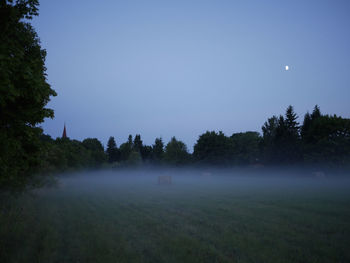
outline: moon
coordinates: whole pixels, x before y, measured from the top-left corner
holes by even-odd
[[[285,67],[286,72],[287,71],[289,70],[289,66],[287,64]]]

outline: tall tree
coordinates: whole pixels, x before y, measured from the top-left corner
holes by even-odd
[[[305,114],[303,124],[301,128],[301,137],[305,146],[307,144],[311,142],[312,138],[312,134],[310,133],[310,129],[312,125],[318,118],[322,117],[322,115],[320,109],[318,105],[315,105],[313,110],[312,113],[312,114],[307,113]]]
[[[128,160],[130,155],[132,151],[133,145],[132,135],[129,135],[128,138],[127,142],[121,144],[119,149],[120,151],[120,160],[122,161],[126,161]]]
[[[111,136],[108,141],[107,146],[106,152],[108,157],[108,162],[111,163],[115,162],[119,160],[119,148],[118,150],[117,145],[113,136]]]
[[[263,145],[265,162],[269,163],[282,164],[293,164],[300,161],[302,157],[301,150],[300,134],[299,132],[300,128],[296,118],[298,118],[292,106],[289,106],[286,110],[285,116],[280,115],[278,119],[275,115],[267,121],[262,128],[263,134]]]
[[[82,141],[82,145],[87,149],[89,150],[91,158],[91,166],[99,167],[102,163],[106,161],[106,157],[102,143],[96,138],[87,138]]]
[[[134,141],[132,141],[132,136],[130,135],[129,134],[127,146],[123,146],[123,151],[125,151],[124,154],[127,153],[128,150],[131,150],[130,151],[126,160],[128,165],[138,165],[142,163],[143,159],[142,157],[143,143],[139,134],[136,134],[134,138]]]
[[[155,142],[152,147],[152,159],[157,163],[161,162],[164,156],[164,144],[162,140],[162,138],[157,138],[156,137]]]
[[[56,96],[55,92],[46,81],[46,70],[45,63],[46,51],[41,48],[39,39],[35,31],[29,22],[32,17],[38,15],[38,1],[34,0],[19,0],[15,1],[3,0],[0,3],[0,109],[1,116],[0,121],[0,182],[10,178],[18,178],[19,175],[26,175],[33,171],[33,168],[39,167],[40,163],[39,154],[41,150],[40,142],[39,138],[42,133],[41,129],[35,126],[44,121],[44,118],[54,116],[53,110],[45,108],[51,96]]]
[[[164,160],[169,164],[176,165],[182,165],[186,164],[190,162],[190,154],[189,154],[186,146],[183,142],[178,140],[174,137],[172,137],[169,143],[166,145],[165,150]]]
[[[304,156],[307,163],[318,163],[324,165],[336,165],[341,166],[350,165],[350,119],[346,119],[336,116],[322,115],[313,120],[308,131],[307,138],[304,142]]]
[[[285,115],[285,123],[288,134],[291,138],[295,138],[295,139],[299,138],[299,128],[300,130],[299,124],[297,121],[298,116],[297,115],[294,111],[294,109],[290,104],[287,109]]]
[[[144,145],[143,147],[142,145],[141,152],[141,156],[143,161],[146,162],[151,162],[152,160],[152,146]]]
[[[263,153],[263,158],[265,163],[273,163],[277,159],[276,152],[276,139],[277,129],[279,124],[277,116],[274,115],[266,121],[262,127],[263,137],[262,143]]]
[[[294,111],[293,107],[290,105],[287,109],[285,115],[285,131],[283,135],[283,139],[284,143],[281,145],[283,150],[283,154],[285,159],[284,161],[291,164],[299,162],[302,160],[301,142],[300,137],[300,127],[298,122],[297,121],[298,116],[297,115]]]
[[[305,141],[305,137],[306,138],[310,127],[312,122],[312,120],[311,116],[309,112],[307,112],[304,116],[303,124],[302,124],[301,128],[301,132],[300,132],[302,140]]]
[[[204,164],[219,165],[229,165],[232,161],[232,149],[231,140],[220,131],[217,133],[214,131],[209,132],[208,130],[207,132],[199,136],[198,140],[194,146],[194,152],[193,154],[196,162]]]
[[[132,136],[133,135],[129,134],[127,143],[128,143],[130,147],[133,147],[133,141]]]
[[[250,131],[242,133],[234,133],[230,138],[232,143],[233,151],[233,160],[235,164],[242,165],[252,164],[260,162],[260,149],[261,137],[258,132],[253,132]]]
[[[141,139],[141,135],[137,134],[136,134],[134,138],[133,145],[133,150],[139,152],[141,152],[143,145],[143,143]]]
[[[321,108],[317,105],[315,105],[313,111],[311,115],[311,119],[314,120],[315,120],[320,117],[322,116],[320,109]]]
[[[278,126],[278,118],[275,116],[273,116],[267,120],[262,127],[263,135],[263,139],[269,143],[273,140],[276,135],[276,131]]]

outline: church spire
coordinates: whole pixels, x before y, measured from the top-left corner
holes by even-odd
[[[65,123],[64,122],[64,127],[63,131],[62,138],[67,138],[66,129]]]

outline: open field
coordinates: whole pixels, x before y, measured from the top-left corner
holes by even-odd
[[[55,188],[38,190],[15,197],[2,197],[1,202],[0,227],[0,262],[191,262],[350,262],[350,181],[344,179],[337,181],[328,179],[302,178],[269,178],[243,177],[172,175],[172,185],[157,185],[157,173],[145,175],[139,172],[135,175],[130,174],[118,175],[108,172],[95,174],[62,176]]]

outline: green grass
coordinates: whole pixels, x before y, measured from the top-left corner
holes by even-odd
[[[244,180],[232,178],[197,178],[173,177],[173,186],[157,186],[157,175],[125,179],[97,175],[84,177],[64,177],[57,188],[39,190],[18,196],[2,197],[1,202],[0,227],[0,262],[172,262],[350,262],[350,189],[348,183],[336,184],[328,181],[308,180],[303,179],[291,180],[250,179]]]

